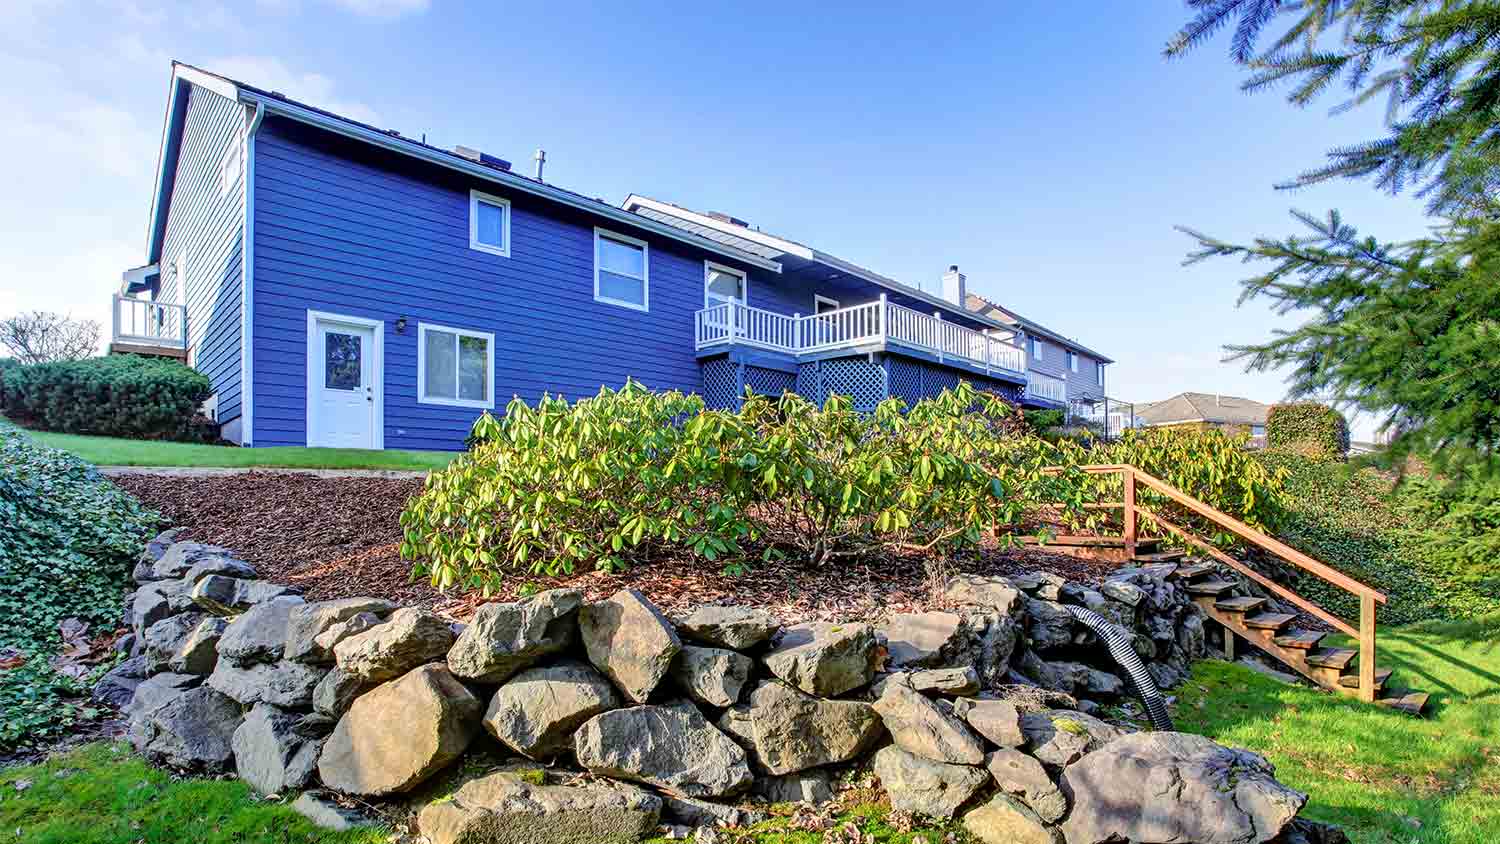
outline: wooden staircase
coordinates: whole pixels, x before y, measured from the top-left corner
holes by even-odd
[[[1204,614],[1224,628],[1225,656],[1233,660],[1236,639],[1247,642],[1323,688],[1418,715],[1429,699],[1426,693],[1385,688],[1391,672],[1376,665],[1376,607],[1387,600],[1386,595],[1304,554],[1130,464],[1082,466],[1084,471],[1097,475],[1119,475],[1121,500],[1087,504],[1087,509],[1123,511],[1122,536],[1096,537],[1124,552],[1124,558],[1145,564],[1170,563],[1177,566],[1171,575],[1180,579]],[[1356,627],[1232,556],[1193,531],[1162,516],[1161,509],[1168,506],[1187,511],[1237,536],[1245,545],[1254,546],[1359,597],[1361,614]],[[1222,565],[1285,603],[1356,639],[1357,649],[1322,646],[1326,633],[1296,626],[1299,615],[1269,608],[1265,597],[1225,595],[1240,584],[1223,578]],[[1160,540],[1137,537],[1142,524],[1175,537],[1203,551],[1211,561],[1179,563],[1184,553],[1157,550]],[[1070,545],[1085,546],[1087,537],[1069,536]]]

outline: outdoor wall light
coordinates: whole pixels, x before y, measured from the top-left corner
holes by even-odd
[[[399,334],[404,334],[407,326],[407,318],[404,316],[400,316],[395,323],[395,331]]]

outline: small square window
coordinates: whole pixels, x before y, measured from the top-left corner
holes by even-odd
[[[227,196],[239,182],[242,164],[242,144],[237,136],[232,141],[220,163],[218,178],[219,194],[221,198]]]
[[[480,408],[494,408],[494,371],[493,334],[425,324],[419,324],[418,355],[418,397],[420,402]]]
[[[509,258],[510,250],[510,226],[511,206],[508,200],[471,190],[469,218],[470,228],[470,248]]]
[[[1104,386],[1105,365],[1099,362],[1096,366],[1096,384],[1101,387]]]
[[[595,228],[595,300],[649,312],[649,248],[645,241]]]
[[[1031,338],[1031,349],[1033,359],[1038,360],[1044,359],[1043,348],[1042,341],[1038,338]]]

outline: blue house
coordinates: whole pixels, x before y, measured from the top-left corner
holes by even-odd
[[[1034,397],[1024,332],[1001,316],[969,308],[963,275],[950,266],[938,296],[720,214],[702,214],[639,195],[616,207],[543,181],[540,156],[532,178],[516,172],[503,160],[463,147],[448,151],[186,65],[175,63],[148,234],[147,264],[126,272],[114,302],[113,350],[177,356],[210,377],[215,391],[205,408],[229,440],[252,446],[298,445],[373,448],[456,449],[479,413],[549,392],[578,398],[633,377],[651,387],[701,393],[711,406],[731,406],[746,387],[773,395],[792,389],[817,401],[839,392],[868,408],[889,395],[914,400],[965,380],[1034,405],[1062,405],[1068,396]]]

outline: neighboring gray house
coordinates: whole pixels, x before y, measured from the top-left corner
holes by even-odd
[[[1070,405],[1087,405],[1103,401],[1106,394],[1105,366],[1115,361],[1059,333],[1045,327],[977,294],[968,293],[965,300],[969,310],[997,320],[1011,327],[1012,333],[1027,353],[1028,382],[1026,389],[1026,403],[1062,409]]]
[[[1269,405],[1242,397],[1219,394],[1184,392],[1162,401],[1135,405],[1135,414],[1140,425],[1147,427],[1216,427],[1227,431],[1248,433],[1254,439],[1263,438]]]

